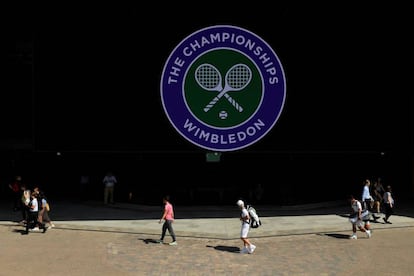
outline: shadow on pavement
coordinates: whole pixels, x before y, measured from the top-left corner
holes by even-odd
[[[240,253],[240,249],[239,247],[229,246],[221,246],[223,245],[215,246],[211,246],[207,245],[206,247],[214,248],[216,250],[229,252],[234,253]]]
[[[326,236],[335,238],[340,239],[349,239],[349,235],[336,233],[324,233],[326,234],[322,234]]]

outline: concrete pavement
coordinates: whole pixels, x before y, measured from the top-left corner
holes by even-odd
[[[111,276],[128,275],[251,275],[349,275],[355,272],[374,275],[412,275],[414,264],[411,259],[414,253],[414,220],[412,204],[401,205],[391,220],[394,224],[373,223],[374,235],[369,240],[360,231],[358,241],[347,239],[352,229],[347,219],[348,206],[340,202],[327,202],[310,205],[294,206],[256,206],[264,222],[261,228],[250,230],[250,240],[258,246],[254,254],[240,254],[241,242],[239,238],[240,223],[238,219],[239,211],[237,206],[176,206],[176,221],[174,225],[179,246],[165,246],[153,242],[160,237],[161,225],[157,223],[162,212],[162,206],[144,206],[118,203],[114,205],[106,206],[98,202],[79,202],[61,201],[53,202],[50,215],[56,226],[44,234],[40,233],[20,234],[23,228],[17,222],[20,218],[19,213],[15,213],[3,203],[0,210],[0,275],[27,275],[40,270],[43,274],[83,276],[99,275]],[[170,241],[167,234],[165,241]]]

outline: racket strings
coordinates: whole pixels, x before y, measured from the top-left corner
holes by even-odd
[[[226,77],[227,84],[233,89],[239,89],[243,87],[250,82],[251,78],[251,71],[245,66],[237,66],[235,67],[229,71]]]
[[[210,66],[200,66],[196,72],[196,78],[199,83],[203,88],[208,89],[212,89],[217,87],[220,83],[221,82],[221,78],[219,74],[215,69]]]

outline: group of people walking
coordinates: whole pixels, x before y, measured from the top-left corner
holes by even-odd
[[[352,212],[349,219],[352,225],[352,232],[351,239],[357,239],[357,229],[365,233],[368,239],[372,236],[371,221],[376,222],[381,218],[381,214],[384,214],[383,219],[384,223],[391,224],[390,218],[394,212],[394,200],[390,184],[384,188],[380,177],[371,185],[371,179],[364,179],[361,200],[359,200],[351,194],[349,200]],[[14,181],[9,186],[14,195],[14,211],[22,210],[22,219],[21,223],[25,225],[25,230],[22,234],[27,234],[31,231],[41,231],[45,233],[47,229],[55,227],[49,216],[48,202],[44,192],[35,186],[32,190],[28,189],[22,181],[21,176],[17,176]],[[159,222],[163,222],[160,240],[157,241],[163,244],[167,229],[173,240],[168,244],[177,245],[176,237],[172,225],[174,221],[174,211],[169,196],[163,197],[164,209]],[[248,236],[250,228],[250,218],[244,202],[241,199],[236,202],[241,211],[240,216],[241,225],[240,238],[243,242],[243,246],[240,252],[251,254],[257,247],[249,241]],[[105,186],[104,200],[106,204],[113,203],[113,188],[117,181],[114,175],[110,171],[103,179]]]
[[[44,234],[48,228],[49,229],[55,226],[49,216],[50,207],[49,203],[45,194],[38,186],[34,186],[33,189],[29,189],[22,181],[22,176],[16,176],[13,182],[9,186],[13,193],[14,204],[13,209],[15,211],[20,211],[22,216],[20,223],[25,226],[25,230],[21,234],[27,234],[32,231],[42,231]]]
[[[371,179],[365,179],[361,199],[361,201],[357,200],[353,195],[349,195],[349,199],[352,211],[349,220],[352,224],[352,228],[353,234],[349,237],[352,239],[357,239],[357,229],[366,234],[369,239],[372,234],[370,221],[377,222],[382,212],[384,215],[383,219],[384,223],[391,224],[389,219],[394,212],[394,199],[392,193],[392,189],[390,185],[383,187],[381,178],[378,178],[371,187]]]

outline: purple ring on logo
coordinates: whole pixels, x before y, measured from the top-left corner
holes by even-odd
[[[214,151],[222,152],[239,150],[255,143],[265,136],[275,125],[283,109],[286,97],[286,81],[283,68],[278,57],[270,46],[261,38],[249,31],[235,26],[223,25],[209,27],[199,30],[185,38],[173,51],[167,60],[162,73],[160,86],[161,98],[164,110],[170,122],[179,133],[186,139],[199,147]],[[195,118],[188,108],[184,95],[184,90],[183,86],[187,71],[196,59],[205,53],[215,49],[232,49],[245,55],[254,63],[259,70],[262,78],[263,88],[263,98],[254,115],[244,122],[233,127],[221,128],[209,126]]]

